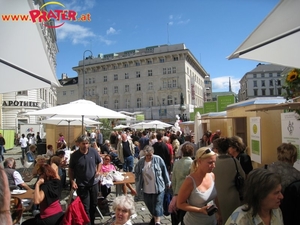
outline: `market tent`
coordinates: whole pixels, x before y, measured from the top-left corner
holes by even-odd
[[[41,31],[41,23],[36,23],[24,21],[18,20],[20,21],[2,21],[0,24],[1,35],[0,36],[0,76],[1,80],[0,87],[0,93],[7,93],[9,92],[43,88],[52,86],[59,87],[60,85],[56,77],[55,68],[51,66],[49,52],[46,47],[45,38]],[[22,15],[29,15],[30,10],[34,9],[33,1],[26,0],[22,1],[14,0],[0,0],[0,14],[3,20],[4,16],[24,14]],[[53,48],[57,48],[55,41],[53,44]]]
[[[300,51],[300,15],[299,11],[300,7],[300,0],[282,0],[275,8],[236,50],[227,59],[241,58],[281,65],[291,67],[300,68],[300,61],[298,56]]]
[[[74,101],[67,104],[57,106],[40,110],[35,111],[26,113],[23,115],[27,115],[52,116],[50,117],[57,116],[68,116],[72,117],[76,116],[80,116],[83,118],[81,119],[87,118],[120,119],[125,119],[128,117],[125,115],[117,112],[100,106],[91,101],[81,99],[81,100]],[[83,119],[82,122],[82,133],[84,133],[83,128]]]
[[[69,144],[71,143],[70,140],[70,126],[73,125],[82,125],[82,121],[85,125],[90,125],[101,124],[100,122],[93,120],[92,120],[88,118],[84,118],[83,120],[83,122],[81,117],[58,117],[54,116],[54,117],[40,121],[40,123],[45,124],[59,125],[63,126],[64,125],[68,125],[68,141],[67,139],[68,148],[70,147]]]

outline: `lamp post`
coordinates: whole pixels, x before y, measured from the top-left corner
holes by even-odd
[[[85,78],[85,54],[86,52],[90,52],[92,58],[93,54],[92,51],[88,50],[85,50],[83,54],[83,98],[84,100],[86,95],[85,90],[85,83],[86,85]]]

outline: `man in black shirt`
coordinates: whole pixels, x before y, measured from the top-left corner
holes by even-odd
[[[118,156],[120,160],[123,164],[123,171],[128,172],[132,172],[133,170],[133,164],[134,147],[135,147],[131,140],[128,140],[127,135],[126,133],[122,133],[121,136],[121,140],[118,144],[117,146]]]
[[[89,147],[89,137],[85,135],[81,135],[77,140],[79,144],[79,149],[71,154],[69,166],[69,177],[72,189],[75,189],[83,204],[86,212],[90,219],[90,224],[94,225],[95,213],[97,204],[98,190],[99,188],[98,183],[99,181],[95,180],[95,177],[101,174],[101,163],[102,161],[97,151],[93,148]]]
[[[163,135],[161,133],[157,133],[156,138],[157,138],[157,142],[152,146],[154,149],[154,154],[160,156],[163,160],[164,161],[167,168],[170,172],[171,164],[171,163],[169,151],[167,146],[162,140]]]

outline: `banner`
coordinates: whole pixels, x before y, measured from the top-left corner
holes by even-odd
[[[300,148],[299,150],[300,142],[300,135],[299,137],[300,131],[300,122],[298,119],[297,121],[296,115],[294,112],[291,112],[287,113],[281,113],[281,119],[282,139],[282,143],[290,143],[296,146],[298,153],[297,160],[294,165],[295,168],[299,170],[300,170]]]
[[[260,117],[250,117],[250,141],[251,159],[254,161],[260,164],[261,164],[261,136],[260,121]]]
[[[207,113],[213,112],[217,112],[217,103],[215,102],[204,102],[204,114]]]
[[[227,106],[231,104],[235,103],[235,96],[233,95],[225,95],[223,96],[217,96],[217,102],[218,108],[218,112],[226,111]]]

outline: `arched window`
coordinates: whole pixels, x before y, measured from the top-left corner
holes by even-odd
[[[168,95],[167,100],[167,105],[172,105],[173,103],[173,99],[171,95]]]

